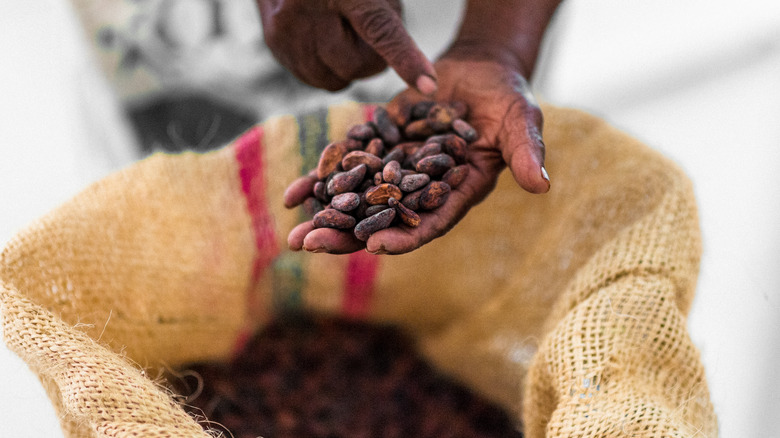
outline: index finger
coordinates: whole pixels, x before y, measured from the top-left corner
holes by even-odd
[[[385,60],[409,86],[414,88],[426,95],[433,95],[436,91],[436,79],[435,70],[432,63],[422,52],[407,31],[399,14],[385,2],[363,1],[347,1],[341,12],[347,19],[357,34]]]

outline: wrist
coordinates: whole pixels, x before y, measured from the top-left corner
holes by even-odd
[[[449,58],[494,61],[515,70],[526,78],[530,78],[535,66],[543,36],[556,9],[561,0],[468,0],[460,28],[455,39],[443,56]]]

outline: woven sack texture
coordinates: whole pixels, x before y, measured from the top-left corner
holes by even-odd
[[[227,360],[275,313],[301,309],[398,324],[415,337],[421,350],[435,366],[512,411],[528,437],[715,437],[718,429],[699,353],[687,334],[686,319],[694,295],[701,250],[696,204],[691,183],[674,163],[596,117],[575,110],[544,106],[548,169],[554,183],[548,195],[528,195],[504,171],[494,192],[445,236],[406,256],[375,256],[362,251],[343,256],[287,251],[286,234],[304,218],[300,209],[284,210],[281,197],[287,184],[316,165],[320,151],[330,139],[343,139],[349,126],[369,119],[374,106],[347,103],[306,114],[273,118],[253,128],[221,150],[207,153],[156,154],[100,181],[30,225],[7,244],[0,259],[0,293],[4,340],[40,378],[57,410],[67,437],[207,437],[198,420],[188,416],[158,378],[160,371],[198,360]]]

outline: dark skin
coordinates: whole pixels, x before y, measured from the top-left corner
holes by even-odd
[[[434,65],[436,82],[433,87],[420,77],[434,78],[429,72],[426,62],[419,62],[417,55],[410,55],[402,65],[394,64],[394,55],[383,58],[411,87],[395,97],[387,106],[391,112],[401,111],[418,100],[464,101],[470,108],[469,121],[479,132],[480,138],[471,145],[469,160],[470,171],[466,180],[452,192],[447,202],[435,211],[421,214],[422,224],[416,228],[401,226],[379,231],[363,242],[355,238],[351,233],[332,229],[314,229],[311,221],[300,224],[289,233],[288,242],[291,249],[339,254],[352,252],[365,248],[369,253],[398,254],[412,251],[449,231],[475,205],[484,199],[493,189],[500,174],[507,166],[521,188],[533,193],[546,193],[551,185],[544,166],[545,149],[542,139],[542,114],[530,91],[527,80],[532,75],[542,36],[560,0],[469,0],[459,32],[453,43]],[[285,205],[293,208],[310,195],[316,176],[309,174],[293,182],[285,193]],[[311,2],[344,7],[382,3],[391,11],[390,2],[378,0],[358,2],[346,1]],[[405,47],[411,53],[418,49],[403,42],[411,37],[395,40],[399,47]],[[398,28],[391,32],[376,32],[383,35],[397,35]],[[400,21],[389,21],[390,25],[403,27]],[[346,78],[341,71],[333,83]],[[390,43],[380,47],[394,47],[391,53],[398,49]],[[259,0],[261,11],[269,9]],[[316,69],[316,75],[324,74],[323,69]],[[287,1],[276,1],[282,8]],[[281,22],[271,29],[281,29]],[[382,49],[377,49],[376,53],[387,53]],[[408,59],[418,60],[409,64]]]

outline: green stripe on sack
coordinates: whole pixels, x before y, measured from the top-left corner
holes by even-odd
[[[303,260],[304,253],[285,251],[276,258],[273,265],[272,275],[273,289],[272,302],[273,308],[276,314],[286,314],[293,313],[299,310],[303,307],[303,292],[306,281]]]
[[[304,290],[307,282],[305,265],[308,254],[304,252],[283,251],[274,261],[272,269],[273,285],[272,305],[276,314],[286,314],[295,313],[301,310],[304,304]],[[328,110],[325,108],[301,115],[297,117],[298,135],[302,162],[301,175],[305,174],[318,165],[319,157],[324,148],[328,143],[327,130],[327,122]],[[299,207],[299,222],[311,220]]]
[[[328,109],[320,109],[298,117],[299,137],[301,156],[303,157],[301,173],[302,175],[315,168],[318,164],[320,155],[322,151],[329,142],[327,135],[327,123]]]

